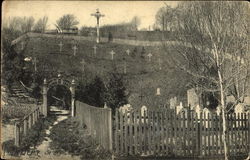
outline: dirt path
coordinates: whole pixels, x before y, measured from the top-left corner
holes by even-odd
[[[78,160],[81,158],[74,156],[72,156],[68,154],[58,155],[54,155],[53,151],[51,150],[50,149],[50,144],[52,141],[49,137],[52,128],[60,122],[68,118],[70,114],[69,110],[63,110],[56,108],[58,107],[51,106],[51,110],[50,108],[51,113],[55,114],[57,117],[56,121],[45,131],[46,133],[46,135],[42,143],[36,147],[37,153],[38,154],[30,156],[26,155],[22,156],[21,158],[25,160],[26,158],[27,160],[34,159],[42,159],[46,160],[50,159],[57,160]]]

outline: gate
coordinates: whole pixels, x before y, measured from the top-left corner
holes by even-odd
[[[223,155],[222,126],[222,117],[215,114],[198,114],[191,112],[185,112],[177,114],[175,111],[167,109],[160,109],[162,110],[146,111],[142,114],[140,110],[125,111],[125,113],[120,112],[117,110],[115,115],[113,136],[114,140],[114,150],[117,155],[124,156],[154,156],[171,157],[175,156],[182,157],[219,156]],[[227,140],[230,154],[247,154],[250,148],[249,143],[249,134],[250,124],[249,119],[250,115],[245,113],[243,114],[237,114],[233,113],[226,116],[228,129]]]

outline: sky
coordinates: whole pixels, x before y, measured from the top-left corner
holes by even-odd
[[[170,1],[107,1],[5,1],[2,6],[2,13],[3,19],[7,19],[14,16],[33,16],[36,20],[44,16],[49,16],[48,27],[50,29],[54,29],[55,27],[56,20],[60,18],[63,14],[74,14],[79,22],[78,27],[84,26],[96,26],[96,19],[90,14],[96,12],[96,9],[99,8],[100,12],[106,16],[100,19],[100,25],[110,24],[114,24],[124,22],[129,22],[134,16],[138,16],[141,20],[141,24],[138,29],[147,28],[153,25],[155,20],[155,15],[160,7],[165,6],[165,3],[175,8],[178,2]]]

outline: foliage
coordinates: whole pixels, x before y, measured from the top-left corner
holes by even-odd
[[[35,147],[36,146],[43,141],[44,136],[46,135],[45,131],[55,120],[55,116],[51,116],[50,118],[42,118],[38,120],[27,133],[27,135],[21,138],[21,143],[19,147],[15,146],[14,141],[15,140],[10,140],[2,143],[4,150],[12,156],[17,156],[25,153],[26,152],[31,152],[31,147]]]
[[[114,113],[116,108],[118,108],[122,106],[128,102],[127,100],[126,89],[124,82],[124,78],[123,75],[116,72],[112,72],[109,77],[110,77],[108,84],[106,86],[106,91],[104,95],[105,99],[105,101],[110,108],[112,109],[113,113]]]
[[[57,23],[57,26],[61,29],[69,29],[75,27],[79,24],[79,20],[78,22],[76,18],[73,14],[67,14],[65,15],[64,15],[60,18],[58,19],[56,23]]]
[[[101,78],[96,76],[93,81],[92,81],[86,85],[83,84],[83,82],[81,82],[77,85],[76,90],[76,97],[78,100],[93,106],[99,107],[103,107],[104,105],[104,98],[103,96],[105,92],[105,87],[103,82]]]
[[[48,21],[48,17],[47,16],[43,16],[45,17],[39,19],[34,26],[34,29],[32,29],[36,32],[42,33],[46,30]]]
[[[52,139],[52,143],[50,145],[51,149],[57,154],[59,154],[67,152],[72,155],[76,155],[81,157],[81,159],[107,159],[110,155],[110,153],[106,151],[97,145],[92,138],[88,135],[85,127],[80,125],[78,121],[74,118],[70,118],[63,121],[62,121],[51,129],[50,139],[51,138]]]

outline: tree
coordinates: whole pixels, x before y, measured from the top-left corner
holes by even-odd
[[[190,3],[183,2],[178,7],[179,12],[178,19],[178,24],[175,37],[176,43],[172,46],[171,51],[166,51],[169,55],[169,65],[173,65],[185,71],[193,77],[193,84],[201,89],[201,93],[204,91],[210,92],[218,95],[218,102],[222,109],[223,131],[224,155],[226,160],[228,160],[228,152],[226,138],[227,129],[226,120],[227,109],[226,96],[232,89],[230,88],[239,88],[234,91],[238,103],[243,100],[247,89],[247,83],[249,88],[249,64],[250,60],[248,39],[249,37],[249,5],[245,2],[188,2]]]
[[[141,24],[141,20],[138,16],[134,16],[131,21],[131,24],[135,31],[136,30],[137,31],[138,30],[138,26]]]
[[[157,28],[161,28],[162,31],[166,31],[170,30],[170,31],[174,29],[176,25],[177,17],[177,10],[168,5],[167,5],[163,7],[158,10],[156,15],[155,18],[155,26],[153,27]]]
[[[47,28],[48,18],[49,17],[45,16],[44,17],[39,19],[36,23],[34,27],[34,31],[37,32],[43,33],[46,29]]]
[[[122,74],[116,73],[118,72],[114,72],[110,74],[110,79],[107,85],[106,86],[106,91],[104,95],[104,99],[107,104],[112,110],[113,114],[115,113],[115,109],[120,107],[126,104],[127,104],[127,96],[125,92],[126,90],[123,80],[123,78]]]
[[[31,15],[30,17],[12,17],[7,20],[5,18],[4,22],[5,21],[4,25],[5,24],[4,28],[7,28],[13,31],[23,33],[21,34],[26,33],[31,31],[34,25],[35,20],[34,19]]]
[[[69,29],[73,27],[77,27],[75,26],[79,24],[79,23],[76,18],[73,14],[67,14],[65,15],[64,15],[56,21],[57,25],[60,29]]]
[[[21,23],[21,29],[23,32],[24,33],[30,32],[32,29],[34,25],[35,20],[34,19],[32,16],[30,17],[23,17]]]

